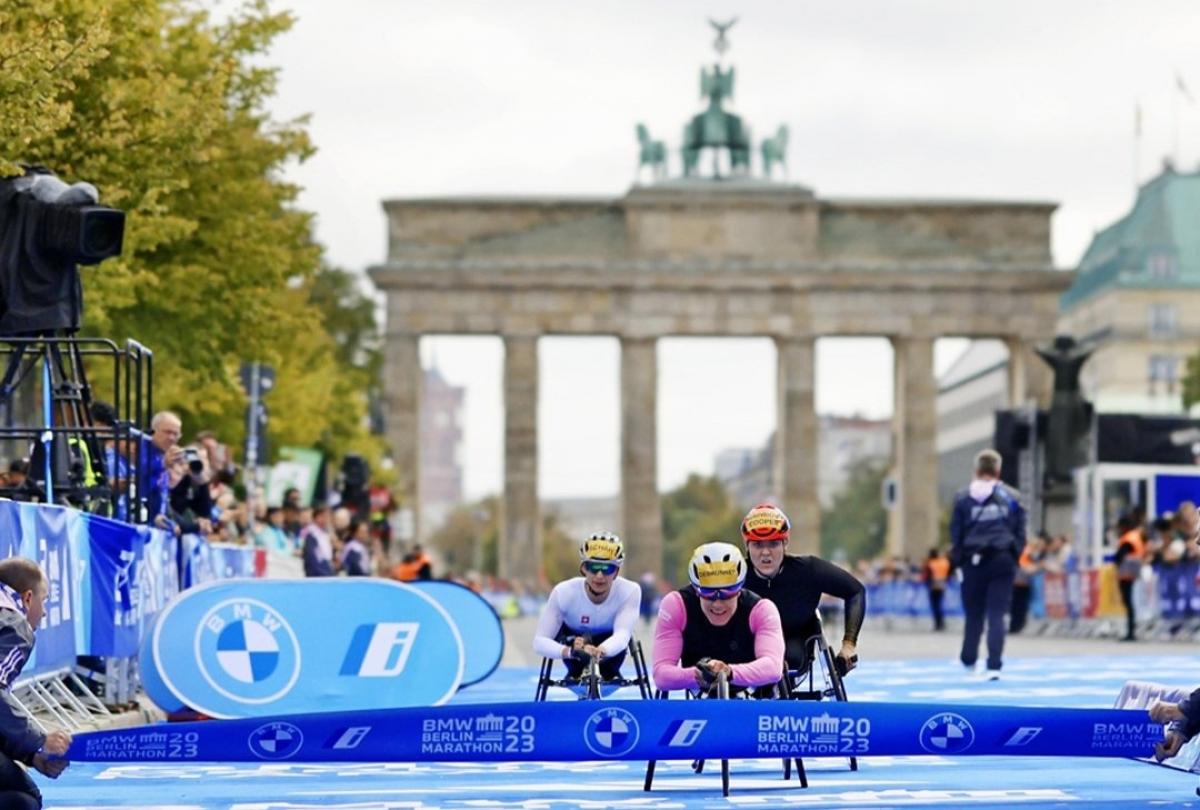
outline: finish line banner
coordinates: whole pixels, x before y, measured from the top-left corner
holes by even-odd
[[[365,711],[163,725],[76,734],[68,756],[70,760],[102,762],[345,762],[661,760],[813,756],[924,755],[1145,757],[1164,736],[1163,726],[1149,721],[1144,711],[895,703],[823,703],[803,701],[654,700],[508,703]]]

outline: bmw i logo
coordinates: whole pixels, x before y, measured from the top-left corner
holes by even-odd
[[[616,707],[595,712],[586,721],[584,727],[584,742],[591,751],[602,757],[619,757],[631,751],[637,743],[640,732],[636,718],[628,711]]]
[[[919,742],[925,750],[935,754],[956,754],[965,751],[971,747],[975,739],[975,733],[970,723],[961,715],[950,712],[944,712],[933,716],[926,721],[920,731]]]
[[[295,633],[285,619],[269,605],[254,599],[231,599],[217,604],[204,615],[196,632],[194,645],[197,664],[201,675],[212,688],[228,699],[245,704],[264,704],[278,699],[290,691],[300,673],[301,656]]]
[[[299,728],[287,722],[272,722],[256,728],[248,737],[248,745],[253,755],[266,760],[283,760],[294,756],[301,748],[304,738]]]

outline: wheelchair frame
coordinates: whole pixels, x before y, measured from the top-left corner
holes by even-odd
[[[584,672],[577,678],[568,675],[558,679],[551,677],[555,661],[560,659],[543,658],[535,693],[534,701],[546,701],[550,686],[565,688],[575,693],[580,700],[589,700],[602,699],[602,689],[607,686],[618,688],[637,686],[642,699],[650,699],[652,695],[649,671],[646,664],[641,644],[636,638],[631,638],[626,655],[632,660],[636,678],[602,679],[599,672],[599,662],[594,658],[590,660]],[[582,694],[576,690],[583,686]]]

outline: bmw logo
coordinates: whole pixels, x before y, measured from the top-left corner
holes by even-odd
[[[635,747],[639,737],[639,728],[636,718],[628,711],[616,707],[595,712],[586,721],[584,727],[584,741],[588,748],[599,756],[611,758],[625,755]]]
[[[293,687],[300,673],[301,656],[296,636],[287,621],[268,604],[255,599],[230,599],[216,605],[203,616],[196,632],[194,647],[199,672],[210,687],[228,699],[245,704],[265,704],[279,699]]]
[[[922,725],[918,741],[925,750],[935,754],[956,754],[964,752],[974,744],[975,733],[970,723],[961,715],[950,712],[935,714]]]
[[[266,760],[283,760],[294,756],[301,748],[304,738],[299,728],[287,722],[272,722],[256,728],[249,736],[248,745],[253,755]]]

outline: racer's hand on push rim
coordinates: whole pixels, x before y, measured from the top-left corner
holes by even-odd
[[[857,667],[858,659],[855,642],[843,641],[842,647],[837,654],[836,658],[841,659],[844,663],[844,674],[849,672]]]
[[[726,673],[727,679],[732,678],[732,673],[731,666],[725,662],[714,659],[708,659],[706,667],[697,665],[694,669],[696,681],[699,686],[703,688],[708,688],[722,672]]]
[[[1156,761],[1161,762],[1176,755],[1186,741],[1185,737],[1180,733],[1176,731],[1168,731],[1164,740],[1155,744],[1154,750],[1154,754]]]

